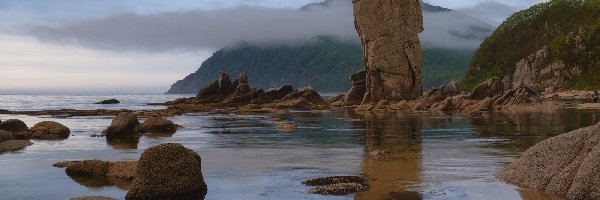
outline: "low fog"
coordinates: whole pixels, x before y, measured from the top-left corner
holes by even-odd
[[[243,43],[248,43],[260,45],[283,44],[298,44],[319,36],[332,36],[342,39],[358,40],[354,26],[351,0],[333,0],[321,5],[315,5],[308,8],[300,9],[254,7],[247,6],[224,9],[208,10],[192,10],[143,15],[132,13],[126,13],[99,19],[89,19],[50,26],[32,26],[23,30],[24,34],[32,35],[44,42],[65,43],[74,44],[96,49],[111,50],[160,51],[179,50],[216,49]],[[492,30],[492,26],[462,13],[454,12],[424,12],[425,32],[421,34],[422,42],[425,46],[448,48],[475,49]]]

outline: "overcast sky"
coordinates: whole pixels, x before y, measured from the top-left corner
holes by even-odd
[[[62,93],[67,94],[114,93],[161,93],[166,91],[172,83],[192,72],[217,49],[241,41],[246,41],[266,44],[284,41],[298,42],[316,35],[330,34],[345,38],[356,37],[352,26],[351,7],[342,5],[326,9],[318,9],[308,12],[298,11],[298,7],[321,0],[168,0],[0,0],[0,94]],[[511,13],[543,1],[509,0],[496,1],[488,0],[424,0],[429,3],[457,10],[476,17],[493,26],[497,26]],[[425,18],[442,20],[444,16],[431,15]],[[472,47],[471,41],[457,41]],[[433,41],[437,36],[428,34],[429,40]],[[440,41],[447,41],[447,38],[436,38]],[[456,22],[458,28],[462,23]]]

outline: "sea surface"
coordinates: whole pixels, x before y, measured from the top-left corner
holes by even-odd
[[[520,189],[497,180],[493,174],[523,153],[528,148],[549,137],[597,123],[600,118],[600,112],[568,109],[553,113],[488,113],[475,117],[463,114],[443,113],[358,113],[345,109],[339,109],[332,112],[320,113],[293,111],[271,114],[248,115],[193,113],[170,118],[175,122],[186,127],[171,135],[146,135],[137,140],[107,142],[105,138],[89,137],[99,133],[111,123],[111,117],[89,117],[55,118],[51,116],[38,116],[0,115],[0,120],[16,118],[24,121],[31,127],[37,122],[49,120],[64,124],[72,130],[72,136],[65,140],[53,141],[32,140],[34,144],[21,151],[0,154],[0,199],[67,199],[78,196],[98,195],[124,199],[128,184],[66,176],[64,169],[51,167],[54,162],[69,160],[97,159],[114,161],[137,160],[144,149],[158,144],[172,142],[179,143],[198,152],[202,158],[202,170],[209,189],[206,200],[244,199],[248,200],[275,199],[474,199],[506,200],[511,199],[562,199],[540,192]],[[0,96],[0,109],[16,110],[81,109],[125,109],[138,110],[163,108],[146,104],[172,100],[184,96],[162,95],[85,96],[14,96]],[[310,188],[300,184],[304,180],[335,175],[360,175],[369,179],[370,190],[359,194],[344,196],[324,196],[307,193]],[[386,150],[391,153],[387,160],[381,161],[369,159],[369,151]],[[273,127],[281,122],[297,125],[296,131],[280,131]],[[111,98],[122,100],[120,105],[95,105],[94,102]]]

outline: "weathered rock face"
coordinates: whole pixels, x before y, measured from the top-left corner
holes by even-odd
[[[112,121],[111,125],[105,130],[101,133],[109,139],[121,138],[134,137],[138,136],[140,123],[137,118],[137,114],[132,112],[124,112],[117,115]]]
[[[361,104],[365,96],[366,92],[366,74],[367,74],[365,70],[363,70],[353,74],[350,78],[352,82],[352,87],[348,92],[345,97],[344,102],[346,106],[352,106]]]
[[[422,52],[418,34],[423,31],[423,18],[419,0],[353,0],[355,25],[363,46],[367,74],[366,83],[366,95],[363,103],[378,102],[382,100],[395,101],[415,99],[422,95],[421,76]]]
[[[201,159],[199,155],[193,151],[184,147],[183,145],[170,143],[171,144],[163,144],[152,147],[144,151],[139,161],[136,176],[125,198],[127,200],[150,199],[155,199],[174,200],[178,199],[187,200],[194,200],[203,199],[207,192],[207,187],[204,181],[201,169]]]
[[[513,184],[528,188],[544,191],[571,199],[600,199],[600,166],[600,133],[600,123],[594,126],[577,130],[551,138],[541,142],[528,150],[517,160],[506,167],[497,174],[498,178]]]
[[[67,127],[59,123],[55,122],[48,121],[44,121],[37,124],[33,126],[30,130],[33,133],[32,138],[35,139],[65,139],[69,137],[70,133],[70,129]]]

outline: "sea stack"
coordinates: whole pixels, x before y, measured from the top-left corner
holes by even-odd
[[[353,6],[356,29],[361,39],[364,52],[365,67],[367,72],[367,83],[366,92],[363,104],[385,100],[390,101],[413,100],[422,95],[421,77],[422,51],[418,34],[423,31],[423,17],[419,0],[353,0]]]

